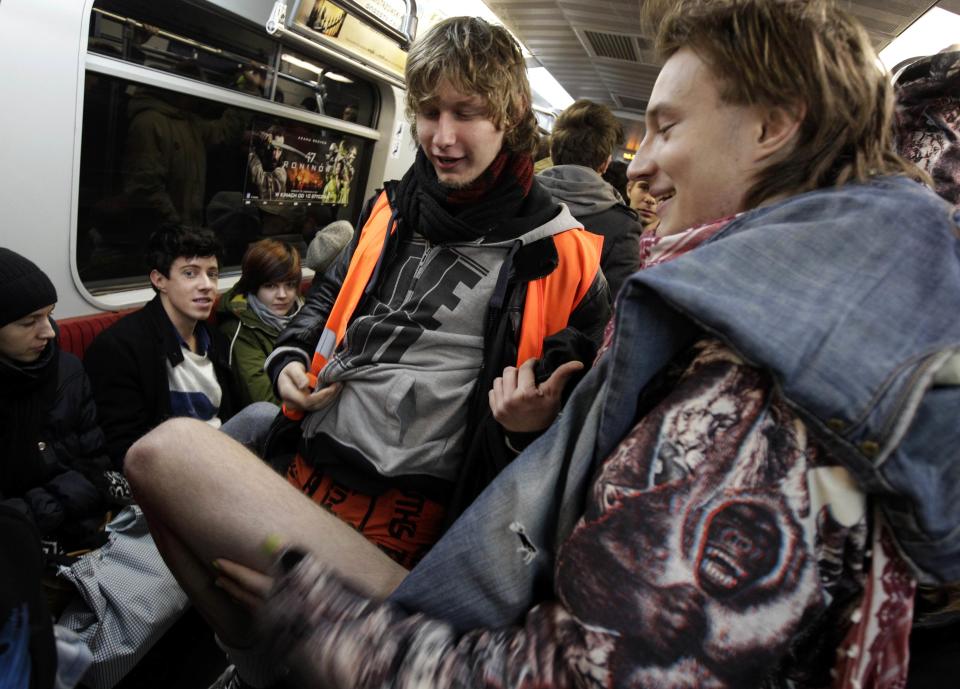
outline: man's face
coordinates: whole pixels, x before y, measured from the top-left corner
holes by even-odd
[[[49,320],[55,305],[50,305],[39,309],[0,328],[0,353],[7,358],[19,363],[31,363],[37,361],[50,340],[54,338],[55,334]]]
[[[284,143],[284,137],[282,136],[273,136],[271,143],[271,152],[274,163],[278,165],[283,155],[283,150],[281,147]]]
[[[505,131],[497,128],[488,117],[485,99],[478,95],[460,93],[445,80],[440,83],[435,97],[421,106],[416,115],[418,141],[434,168],[441,184],[453,188],[462,188],[476,180],[492,162],[502,148]]]
[[[692,50],[684,48],[672,55],[661,70],[652,92],[646,116],[647,131],[639,149],[628,169],[629,179],[645,179],[653,196],[660,200],[657,210],[661,223],[657,233],[667,235],[743,211],[745,197],[757,168],[755,147],[763,126],[759,108],[727,104],[721,101],[716,79],[705,64]]]
[[[628,194],[630,207],[637,211],[644,229],[656,225],[659,219],[656,213],[657,201],[650,192],[649,183],[647,180],[637,180],[630,183],[629,193]]]
[[[216,256],[178,258],[171,265],[168,278],[155,269],[151,274],[151,281],[160,292],[166,312],[179,331],[191,331],[197,322],[208,318],[214,304],[219,274],[219,266]]]

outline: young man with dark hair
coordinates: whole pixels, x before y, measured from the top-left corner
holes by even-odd
[[[303,308],[281,335],[266,366],[289,413],[303,415],[295,455],[284,482],[234,445],[194,423],[175,421],[164,425],[132,451],[127,468],[168,563],[224,641],[238,648],[248,641],[249,622],[241,609],[209,583],[215,578],[230,592],[231,560],[263,570],[270,561],[256,546],[269,533],[291,534],[371,593],[386,596],[438,537],[446,521],[454,518],[519,451],[541,433],[558,413],[570,377],[592,361],[609,313],[609,292],[599,264],[602,238],[589,233],[534,180],[532,154],[538,135],[522,51],[507,30],[476,18],[460,17],[441,21],[412,46],[406,66],[407,110],[419,147],[413,167],[367,206],[352,244],[323,276],[317,276]],[[184,470],[193,474],[188,491],[204,504],[188,517],[179,508]],[[260,682],[248,663],[243,677]],[[182,453],[179,442],[188,441],[194,451]]]
[[[126,316],[97,336],[86,352],[84,362],[92,383],[100,420],[111,459],[121,468],[128,448],[140,437],[167,418],[181,416],[196,418],[216,429],[236,411],[226,343],[217,331],[206,326],[217,296],[220,243],[209,230],[175,227],[153,233],[148,246],[149,278],[156,295],[144,308]]]
[[[359,596],[291,539],[276,561],[274,582],[261,612],[260,639],[295,669],[305,687],[713,687],[899,687],[905,684],[914,584],[960,580],[960,423],[960,319],[960,226],[951,206],[915,180],[922,175],[891,149],[892,89],[861,26],[827,0],[692,0],[677,3],[655,24],[664,65],[648,102],[647,132],[628,174],[647,181],[660,202],[661,236],[699,242],[698,248],[634,273],[621,290],[611,345],[572,395],[558,421],[506,469],[405,579],[392,599],[418,614]]]
[[[619,192],[601,177],[610,165],[613,150],[623,139],[622,127],[611,111],[604,105],[581,98],[558,115],[551,134],[551,156],[553,166],[539,173],[538,179],[557,201],[566,204],[570,211],[587,229],[604,237],[601,265],[613,296],[617,294],[624,280],[640,266],[640,238],[643,228],[636,213],[626,205]]]

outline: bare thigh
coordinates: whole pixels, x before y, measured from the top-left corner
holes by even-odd
[[[387,596],[402,580],[407,572],[352,528],[307,498],[236,441],[196,420],[182,418],[169,420],[138,441],[127,454],[124,468],[136,496],[151,524],[168,531],[198,560],[211,569],[214,558],[226,558],[264,572],[271,564],[262,544],[270,537],[278,537],[282,542],[302,548],[337,570],[360,591],[379,598]]]

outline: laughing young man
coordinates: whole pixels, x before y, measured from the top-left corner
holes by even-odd
[[[915,581],[960,581],[960,427],[955,416],[960,404],[960,227],[954,209],[913,178],[923,175],[891,150],[892,91],[861,26],[826,0],[693,0],[679,3],[656,23],[663,66],[648,103],[647,133],[628,172],[660,199],[661,235],[700,242],[633,275],[619,293],[612,345],[573,393],[558,421],[506,469],[405,579],[389,604],[371,602],[346,586],[293,539],[277,559],[274,582],[261,613],[261,639],[297,671],[303,687],[641,687],[645,688],[904,687]]]
[[[602,239],[589,233],[539,185],[532,172],[537,130],[523,55],[508,31],[475,18],[459,17],[440,22],[412,47],[406,66],[407,108],[419,146],[414,166],[368,205],[352,245],[314,285],[303,308],[283,333],[266,365],[289,414],[304,416],[285,482],[234,445],[196,423],[167,423],[132,450],[127,469],[166,560],[224,640],[240,646],[246,629],[235,605],[210,584],[216,576],[222,587],[231,560],[264,570],[269,563],[257,544],[272,532],[298,540],[374,595],[385,596],[429,548],[444,528],[556,415],[571,376],[592,360],[609,314],[609,291],[599,265]],[[186,514],[177,507],[186,489],[201,512]],[[185,471],[192,475],[189,487],[180,478]],[[209,566],[218,557],[219,573]]]
[[[86,352],[84,362],[92,383],[101,426],[107,438],[108,451],[115,464],[122,467],[127,449],[139,438],[167,418],[185,416],[201,420],[218,429],[235,411],[226,343],[220,334],[206,326],[217,295],[220,244],[210,231],[177,227],[153,233],[148,250],[149,278],[156,295],[144,308],[126,316],[97,336]]]

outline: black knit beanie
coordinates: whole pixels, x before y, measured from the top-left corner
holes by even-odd
[[[37,310],[57,302],[57,295],[55,287],[47,275],[28,259],[9,249],[0,247],[0,327],[5,326]]]

